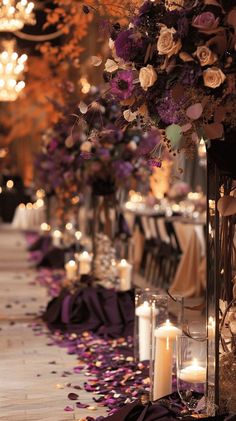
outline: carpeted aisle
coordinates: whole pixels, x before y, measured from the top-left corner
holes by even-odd
[[[7,421],[54,421],[79,420],[89,416],[96,418],[100,415],[105,415],[107,411],[103,408],[94,408],[93,395],[82,390],[76,391],[79,395],[79,400],[92,406],[86,409],[76,408],[75,404],[66,397],[73,391],[73,386],[83,385],[86,378],[84,374],[73,374],[73,368],[76,364],[76,355],[67,355],[66,349],[49,345],[51,339],[41,332],[35,333],[31,327],[35,322],[39,322],[38,315],[45,306],[48,300],[46,289],[32,282],[37,274],[28,259],[24,234],[13,230],[9,227],[2,225],[0,229],[0,379],[0,420]],[[64,411],[69,406],[73,411]]]

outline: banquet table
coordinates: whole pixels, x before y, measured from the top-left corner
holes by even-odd
[[[173,279],[168,279],[166,283],[169,284],[171,294],[179,294],[186,297],[196,296],[200,296],[206,285],[206,261],[205,256],[206,252],[205,237],[205,219],[203,215],[196,218],[178,215],[174,216],[165,216],[157,210],[149,211],[140,209],[138,212],[135,211],[125,210],[124,215],[130,230],[133,234],[133,246],[134,244],[133,256],[134,266],[136,270],[140,270],[142,258],[145,248],[145,242],[153,240],[165,244],[170,244],[171,240],[166,225],[168,222],[172,225],[176,236],[175,241],[177,242],[176,246],[179,250],[181,254],[179,263]]]

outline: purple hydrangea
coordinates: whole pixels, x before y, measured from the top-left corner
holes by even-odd
[[[119,71],[116,75],[111,81],[110,83],[111,87],[111,93],[117,97],[118,98],[122,100],[129,98],[132,94],[134,88],[133,81],[133,74],[132,70],[122,70],[124,71]]]
[[[127,30],[121,31],[118,35],[115,41],[115,47],[117,56],[121,58],[126,61],[133,61],[137,55],[139,55],[142,50],[143,50],[144,44],[142,39],[140,38],[135,37],[135,34],[132,28]]]
[[[173,98],[170,92],[167,92],[165,96],[158,102],[157,110],[158,114],[163,122],[166,124],[179,124],[181,121],[182,116],[181,109],[183,104],[183,100],[176,102]]]
[[[102,160],[106,161],[110,159],[110,153],[108,149],[104,148],[99,148],[97,152],[97,154],[100,158]]]

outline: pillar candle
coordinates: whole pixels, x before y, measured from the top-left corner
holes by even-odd
[[[83,251],[83,252],[79,254],[78,258],[79,264],[79,271],[80,275],[87,274],[89,274],[91,270],[91,263],[92,259],[90,255],[87,251]]]
[[[172,391],[172,376],[173,354],[173,346],[177,336],[181,336],[181,330],[176,327],[168,320],[162,325],[158,328],[156,328],[154,333],[155,339],[155,349],[154,366],[154,370],[153,399],[155,400],[160,398],[171,393]]]
[[[193,384],[200,383],[205,383],[206,379],[206,368],[199,365],[197,359],[193,359],[192,363],[179,371],[178,375],[181,380],[190,383],[195,383]]]
[[[141,305],[136,308],[135,313],[137,317],[138,315],[138,324],[139,344],[139,360],[141,361],[150,359],[151,331],[151,305],[146,301],[144,301]]]
[[[66,275],[67,279],[72,281],[76,279],[78,270],[78,266],[76,262],[73,260],[69,260],[65,265]]]
[[[130,289],[131,289],[131,285],[132,269],[132,265],[128,263],[125,259],[123,259],[117,264],[118,276],[120,280],[120,290],[122,291],[126,291]]]

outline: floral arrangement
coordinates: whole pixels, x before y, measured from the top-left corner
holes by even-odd
[[[83,175],[85,182],[93,187],[93,193],[100,195],[108,195],[114,193],[117,188],[131,185],[133,180],[147,181],[150,171],[142,155],[145,153],[145,147],[153,148],[156,143],[157,132],[153,131],[149,134],[143,135],[142,131],[138,128],[119,128],[116,124],[122,116],[120,106],[114,102],[100,97],[100,99],[91,101],[88,106],[83,101],[79,105],[79,110],[73,132],[80,131],[83,127],[83,133],[78,144],[80,151],[80,159],[79,170]]]
[[[225,139],[229,130],[236,129],[236,97],[235,93],[236,65],[236,5],[234,0],[146,0],[131,21],[128,27],[113,26],[110,39],[110,45],[113,57],[108,59],[105,64],[105,77],[110,85],[110,92],[123,105],[123,117],[129,125],[140,125],[147,129],[155,125],[159,130],[159,141],[149,155],[150,159],[161,165],[164,150],[176,156],[183,148],[188,156],[191,155],[202,138],[207,142],[216,139]]]
[[[65,214],[66,210],[70,210],[75,205],[79,202],[78,191],[81,191],[81,177],[77,170],[80,162],[79,151],[77,146],[78,138],[73,137],[73,142],[70,134],[73,124],[73,119],[69,116],[68,119],[62,119],[51,129],[46,132],[43,137],[42,150],[36,157],[35,165],[36,171],[36,182],[39,187],[43,187],[48,193],[55,193],[58,199],[58,215],[60,218]]]

